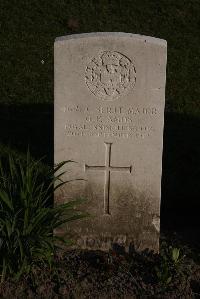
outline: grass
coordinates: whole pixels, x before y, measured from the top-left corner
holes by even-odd
[[[153,0],[56,0],[52,1],[42,0],[34,0],[30,1],[22,0],[2,0],[0,4],[0,66],[1,70],[0,75],[1,86],[0,91],[0,151],[14,151],[20,155],[26,153],[28,143],[32,154],[37,159],[46,156],[46,163],[53,165],[53,44],[56,37],[69,34],[85,32],[106,31],[122,31],[148,35],[166,39],[168,44],[167,82],[166,91],[166,110],[164,140],[163,167],[163,209],[168,206],[167,213],[162,213],[168,222],[185,222],[185,214],[180,221],[177,215],[183,205],[186,212],[191,208],[190,222],[198,219],[198,215],[193,216],[194,211],[198,211],[198,184],[200,173],[199,157],[200,153],[199,129],[200,103],[199,67],[200,63],[200,0]],[[188,207],[188,197],[191,201]],[[168,217],[169,211],[172,221]]]
[[[32,154],[36,159],[46,156],[45,162],[51,165],[53,164],[53,44],[56,37],[69,34],[85,32],[106,31],[122,31],[148,35],[166,39],[168,43],[168,51],[166,101],[165,129],[164,136],[162,206],[161,220],[168,225],[180,223],[185,225],[185,216],[188,220],[186,226],[198,220],[199,196],[198,188],[200,173],[200,141],[199,137],[200,95],[199,73],[200,57],[200,0],[153,0],[56,0],[52,1],[42,0],[34,0],[30,1],[22,0],[2,0],[0,4],[0,47],[1,51],[0,62],[0,79],[1,83],[0,94],[0,127],[5,129],[0,129],[0,151],[14,151],[21,155],[25,154],[28,143]],[[188,206],[188,197],[191,202]],[[184,207],[184,213],[180,210]]]
[[[161,221],[161,228],[172,230],[180,229],[184,234],[183,238],[190,243],[188,239],[196,239],[197,243],[195,249],[194,258],[199,260],[199,213],[200,141],[199,137],[200,121],[200,93],[199,76],[200,54],[200,0],[194,0],[100,0],[56,0],[52,1],[44,0],[1,0],[0,5],[0,66],[1,70],[0,75],[1,86],[0,91],[0,156],[4,156],[9,152],[24,157],[28,143],[34,158],[40,158],[46,156],[45,164],[53,165],[53,44],[56,37],[69,34],[100,31],[121,31],[153,36],[167,40],[168,46],[165,128],[164,137]],[[165,262],[162,270],[165,279]],[[199,285],[197,281],[196,292],[199,293]],[[190,231],[186,237],[186,229]]]
[[[0,62],[1,71],[0,75],[1,85],[0,103],[15,105],[42,103],[53,103],[53,45],[55,37],[75,33],[102,31],[118,31],[129,32],[153,36],[168,40],[168,54],[166,100],[168,109],[174,112],[200,116],[200,103],[199,99],[200,93],[199,77],[200,51],[199,45],[200,41],[200,2],[196,0],[156,0],[152,1],[144,0],[72,0],[57,0],[53,1],[41,0],[24,1],[6,0],[0,2],[1,35],[0,40],[1,53]]]
[[[168,46],[167,80],[166,93],[166,111],[164,140],[161,221],[161,226],[174,231],[175,227],[182,229],[192,227],[190,238],[194,238],[195,232],[194,227],[199,227],[199,190],[200,164],[199,160],[200,148],[199,134],[200,100],[199,70],[200,60],[200,0],[156,0],[152,1],[146,0],[34,0],[30,1],[22,0],[1,0],[0,5],[0,66],[1,70],[0,75],[1,86],[0,91],[0,155],[4,158],[8,151],[17,157],[24,159],[28,143],[34,158],[40,158],[46,156],[45,164],[41,164],[39,169],[47,170],[46,164],[53,165],[53,44],[56,37],[69,34],[102,31],[121,31],[153,36],[167,40]],[[164,260],[158,269],[157,276],[162,283],[167,281],[172,284],[174,282]],[[194,258],[199,265],[199,240],[197,231],[196,235],[197,245],[195,249]],[[20,274],[20,270],[14,263],[14,259],[7,258],[15,267]],[[94,268],[92,264],[90,274],[86,273],[92,280]],[[195,288],[199,294],[199,284],[197,278]],[[145,261],[138,269],[139,274],[144,267]],[[48,271],[43,274],[40,270],[39,275],[48,275]],[[85,260],[78,265],[83,268]],[[99,272],[97,271],[97,281],[99,281]],[[64,275],[68,282],[71,278]],[[53,275],[52,284],[56,281]],[[19,247],[16,252],[20,255]],[[120,274],[119,268],[115,273]],[[104,275],[111,275],[108,271]],[[46,283],[46,276],[42,282]],[[14,283],[13,290],[17,287]],[[188,238],[184,235],[184,241]],[[48,277],[46,289],[48,288]]]

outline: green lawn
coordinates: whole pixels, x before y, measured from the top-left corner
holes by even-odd
[[[36,159],[46,156],[45,162],[52,165],[53,159],[53,51],[54,41],[56,37],[69,34],[100,31],[120,31],[153,36],[168,40],[168,50],[165,127],[164,138],[161,220],[164,226],[173,228],[180,226],[200,225],[199,220],[199,215],[200,140],[200,86],[199,82],[200,72],[200,0],[79,0],[0,0],[0,83],[0,155],[12,150],[18,155],[25,156],[28,144],[31,152]]]
[[[53,166],[53,91],[53,51],[54,41],[56,37],[75,33],[111,31],[129,32],[161,38],[167,40],[168,46],[165,128],[164,134],[161,219],[161,232],[168,231],[171,238],[171,231],[179,233],[186,243],[194,245],[196,257],[200,258],[199,251],[200,206],[199,193],[200,163],[200,65],[200,0],[0,0],[0,129],[0,158],[10,152],[25,159],[28,145],[33,157],[37,159],[45,156],[41,163],[40,170],[46,170],[46,164]],[[199,286],[198,282],[195,291],[199,293]],[[95,271],[92,267],[91,276]],[[99,281],[99,272],[96,279]]]
[[[167,109],[170,111],[198,116],[200,115],[200,87],[199,80],[200,50],[200,0],[95,0],[19,0],[1,0],[0,5],[0,29],[1,33],[0,42],[1,53],[0,60],[0,78],[1,84],[0,103],[9,105],[43,103],[53,103],[53,45],[55,37],[75,33],[102,31],[117,31],[137,33],[166,39],[168,44],[167,86],[166,97]]]

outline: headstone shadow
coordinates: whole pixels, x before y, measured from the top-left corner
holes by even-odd
[[[23,154],[26,154],[28,147],[32,156],[37,159],[44,157],[44,161],[48,164],[52,165],[53,161],[53,154],[54,150],[53,143],[53,104],[32,104],[22,105],[14,106],[16,105],[9,106],[0,104],[0,124],[1,128],[0,133],[0,144],[6,146],[19,152]]]
[[[166,113],[165,118],[164,140],[163,151],[163,164],[162,187],[161,214],[161,228],[175,230],[195,229],[200,229],[200,216],[199,218],[200,202],[199,182],[200,176],[200,119],[194,117],[186,116],[175,113]]]
[[[165,118],[163,153],[162,195],[161,206],[161,229],[166,229],[177,230],[195,228],[200,230],[200,219],[199,215],[200,205],[200,193],[199,189],[200,167],[200,119],[173,113],[166,113]],[[32,155],[37,159],[44,157],[44,161],[52,166],[53,163],[53,156],[54,152],[53,141],[53,128],[54,124],[53,117],[53,104],[36,104],[16,106],[8,106],[0,104],[0,123],[1,127],[0,134],[0,143],[25,154],[28,146]]]

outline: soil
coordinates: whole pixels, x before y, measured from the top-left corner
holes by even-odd
[[[160,254],[155,254],[147,250],[140,253],[134,251],[127,254],[118,250],[108,252],[81,250],[73,250],[62,253],[60,252],[55,256],[52,268],[45,266],[34,266],[32,272],[28,275],[24,276],[17,282],[12,279],[7,279],[0,287],[0,298],[60,298],[67,298],[71,299],[86,298],[110,299],[121,298],[171,298],[200,298],[200,273],[199,254],[188,249],[188,256],[182,255],[181,261],[176,271],[173,269],[166,275],[165,263]],[[161,279],[157,274],[157,268],[162,274]],[[169,281],[166,280],[170,277]]]

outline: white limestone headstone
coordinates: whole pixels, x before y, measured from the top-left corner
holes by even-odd
[[[89,213],[91,217],[71,223],[60,230],[61,235],[69,228],[77,245],[82,248],[108,250],[116,243],[123,246],[128,250],[131,243],[138,251],[148,248],[158,251],[159,247],[160,212],[162,157],[165,93],[167,45],[166,41],[157,38],[125,33],[91,33],[71,35],[57,38],[55,44],[55,139],[54,143],[55,163],[67,160],[73,160],[77,162],[68,165],[66,179],[84,178],[84,181],[75,181],[64,186],[55,196],[55,203],[67,202],[81,196],[87,199],[79,208]]]

